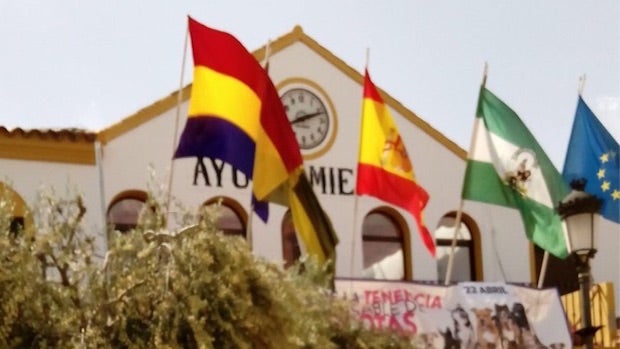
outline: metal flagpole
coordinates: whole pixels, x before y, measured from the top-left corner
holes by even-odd
[[[104,185],[104,174],[102,160],[103,162],[103,150],[101,142],[98,138],[95,142],[95,149],[96,165],[98,173],[98,180],[100,195],[100,207],[101,211],[104,234],[103,234],[105,241],[106,250],[110,249],[109,248],[109,240],[110,242],[109,230],[107,224],[107,214],[105,194]]]
[[[465,200],[461,199],[457,213],[455,222],[453,238],[452,239],[450,252],[448,261],[448,265],[446,269],[444,284],[449,285],[451,280],[455,250],[456,250],[456,245],[458,237],[460,237],[460,229],[462,213],[464,201]]]
[[[579,95],[582,95],[585,85],[586,79],[586,74],[583,74],[583,75],[579,77],[579,81],[578,92]]]
[[[254,204],[251,200],[250,207],[250,212],[249,210],[248,220],[246,228],[246,239],[249,246],[252,251],[253,247],[253,220]],[[265,48],[264,63],[264,68],[267,75],[269,72],[269,68],[270,50],[271,40],[268,40]]]
[[[537,284],[537,288],[542,288],[544,284],[545,279],[548,266],[549,255],[549,251],[545,251],[539,275],[538,283]],[[583,92],[585,86],[586,78],[586,74],[584,74],[579,77],[578,84],[578,95],[581,96]]]
[[[353,231],[351,244],[350,259],[350,270],[349,277],[353,277],[353,272],[355,260],[355,252],[358,229],[357,230],[358,224],[357,226],[358,216],[358,196],[356,192],[354,202],[353,229],[351,230]],[[365,58],[365,71],[368,67],[369,63],[369,48],[367,48]],[[363,101],[362,104],[362,119],[363,117]],[[358,148],[358,163],[360,156]],[[359,142],[361,142],[361,131],[360,133],[360,137]],[[361,130],[362,124],[360,124],[360,130]],[[357,179],[356,181],[356,187],[357,185]],[[363,120],[360,121],[363,123]]]
[[[254,206],[253,201],[250,205],[250,209],[248,217],[248,220],[246,228],[246,240],[250,248],[250,250],[253,250],[253,232],[252,228],[253,216]]]
[[[454,255],[456,247],[456,241],[460,233],[460,229],[462,213],[464,202],[461,196],[459,208],[457,213],[453,237],[451,245],[451,249],[445,276],[444,284],[448,286],[451,280],[454,259]],[[474,122],[474,129],[473,127],[468,156],[473,153],[473,146],[477,137],[477,131],[476,122]],[[484,67],[482,84],[481,85],[483,88],[486,84],[487,75],[488,69],[488,65],[485,61]],[[463,180],[463,186],[464,184],[464,178]]]
[[[354,266],[355,260],[354,258],[355,254],[355,250],[358,228],[357,230],[358,210],[358,197],[359,196],[355,195],[354,204],[353,228],[352,231],[353,231],[351,244],[350,261],[350,268],[349,277],[353,277]]]
[[[549,256],[549,252],[545,250],[542,263],[538,281],[537,286],[539,289],[543,287],[547,269],[548,265]]]
[[[269,73],[269,61],[271,53],[271,42],[270,38],[267,42],[265,49],[264,59],[264,68],[267,73]]]
[[[183,50],[182,61],[179,85],[179,88],[177,92],[177,99],[175,120],[175,124],[173,136],[172,149],[172,154],[174,155],[176,144],[177,146],[177,138],[180,114],[180,108],[182,100],[183,90],[183,82],[185,70],[185,66],[187,49],[189,36],[189,24],[186,28]],[[168,184],[168,189],[166,207],[166,225],[168,225],[170,214],[170,206],[172,194],[172,187],[174,171],[174,158],[175,157],[171,156],[170,167],[170,172]]]

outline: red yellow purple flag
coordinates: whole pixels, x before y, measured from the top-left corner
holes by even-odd
[[[262,67],[237,39],[227,33],[215,30],[189,18],[189,25],[194,61],[194,78],[189,105],[188,118],[175,154],[175,158],[195,156],[217,158],[227,162],[253,180],[254,194],[258,200],[264,200],[289,178],[302,164],[302,158],[293,131],[281,125],[288,125],[288,121],[276,89]]]
[[[424,244],[431,255],[435,257],[435,245],[432,237],[424,223],[422,212],[428,201],[429,196],[425,190],[417,184],[412,166],[403,141],[386,105],[372,81],[367,70],[365,70],[362,113],[362,120],[356,190],[357,195],[369,195],[409,211],[416,221],[419,233]]]
[[[335,246],[338,240],[327,215],[322,209],[313,191],[304,185],[303,160],[295,137],[276,89],[268,75],[256,60],[234,36],[208,27],[189,17],[189,26],[194,62],[194,78],[189,105],[188,118],[173,158],[190,157],[205,157],[222,159],[253,180],[253,193],[256,200],[276,202],[290,207],[295,221],[295,227],[302,239],[308,253],[316,255],[321,262],[335,257]]]

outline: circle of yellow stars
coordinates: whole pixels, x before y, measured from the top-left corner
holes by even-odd
[[[606,174],[606,169],[604,168],[605,164],[609,162],[611,157],[612,158],[618,155],[613,151],[609,151],[603,154],[598,158],[601,162],[602,168],[598,169],[597,176],[601,184],[601,189],[603,193],[609,192],[613,200],[620,200],[620,192],[619,188],[611,188],[611,182],[605,178]]]

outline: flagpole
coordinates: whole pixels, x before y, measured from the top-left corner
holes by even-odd
[[[168,188],[166,207],[166,225],[168,225],[170,214],[170,206],[172,194],[172,187],[174,171],[174,154],[177,141],[178,128],[180,115],[180,108],[182,100],[183,90],[183,82],[185,70],[185,65],[189,34],[189,24],[186,28],[183,50],[181,69],[179,83],[179,88],[177,94],[177,99],[175,121],[172,146],[172,154],[170,164],[170,172],[168,184]]]
[[[541,272],[540,272],[538,281],[537,286],[539,289],[543,287],[544,281],[546,276],[547,266],[548,268],[549,252],[545,250],[541,267]]]
[[[271,39],[268,39],[265,50],[264,61],[264,68],[267,73],[268,73],[269,67],[269,61],[271,53]]]
[[[105,242],[106,249],[110,249],[109,242],[110,238],[109,234],[109,230],[107,224],[107,214],[105,194],[104,179],[104,174],[102,160],[103,162],[103,150],[101,142],[98,138],[94,144],[95,154],[95,158],[97,170],[100,195],[100,207],[102,216],[103,230]]]
[[[246,229],[246,240],[249,246],[251,251],[253,250],[253,219],[254,205],[252,201],[250,204],[250,208]]]
[[[455,221],[454,231],[448,263],[445,276],[444,284],[449,285],[451,280],[454,261],[454,257],[456,246],[457,239],[460,235],[460,228],[464,203],[464,201],[461,196],[460,202]],[[473,153],[473,148],[474,142],[477,137],[477,130],[476,123],[474,123],[474,127],[472,133],[468,155]],[[483,77],[481,85],[483,88],[486,84],[488,69],[488,65],[485,61],[483,71]],[[463,183],[461,187],[463,187],[464,183],[464,177],[463,179]]]
[[[454,258],[455,250],[456,248],[457,238],[460,237],[460,229],[464,200],[461,198],[460,202],[455,221],[454,230],[449,257],[448,264],[445,276],[444,285],[449,285],[451,280]]]
[[[543,287],[546,274],[548,266],[549,254],[549,252],[545,250],[541,267],[538,279],[537,286],[539,289]],[[583,91],[585,86],[586,78],[586,74],[584,74],[579,77],[578,86],[578,94],[580,97],[583,93]]]
[[[358,200],[359,197],[356,192],[355,196],[354,205],[353,228],[353,232],[351,246],[350,271],[349,276],[353,278],[353,272],[355,259],[354,258],[355,254],[356,240],[358,231],[357,227],[358,227],[357,223],[358,219],[358,206],[359,208]],[[364,74],[365,74],[369,64],[369,48],[366,48],[365,57],[365,70]],[[358,163],[359,161],[359,148],[358,150]],[[362,114],[363,112],[363,104],[362,106]],[[360,136],[359,142],[361,142],[361,138]],[[362,125],[360,125],[361,130]]]
[[[585,86],[586,78],[586,74],[583,74],[583,75],[579,77],[578,93],[580,96],[584,93],[583,92]]]
[[[246,239],[251,251],[253,249],[253,223],[254,207],[254,203],[251,199],[250,207],[246,229]],[[269,67],[270,49],[271,41],[270,38],[267,42],[265,49],[264,62],[264,68],[268,76],[269,71]]]
[[[351,246],[351,251],[350,256],[351,254],[350,263],[350,270],[349,277],[353,277],[355,258],[354,260],[355,252],[356,240],[358,229],[357,230],[358,210],[358,195],[355,195],[354,205],[353,228],[353,232]]]

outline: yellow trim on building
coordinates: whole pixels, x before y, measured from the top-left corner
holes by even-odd
[[[20,160],[56,162],[78,164],[93,165],[96,163],[95,159],[94,140],[75,140],[59,137],[44,137],[30,136],[11,133],[8,135],[0,135],[0,158]]]
[[[178,94],[179,90],[178,90],[165,97],[114,124],[100,131],[97,136],[97,138],[103,146],[110,141],[130,131],[151,120],[165,112],[174,108],[177,106],[179,98]],[[191,84],[184,87],[181,91],[180,101],[183,102],[189,99],[192,85]]]

